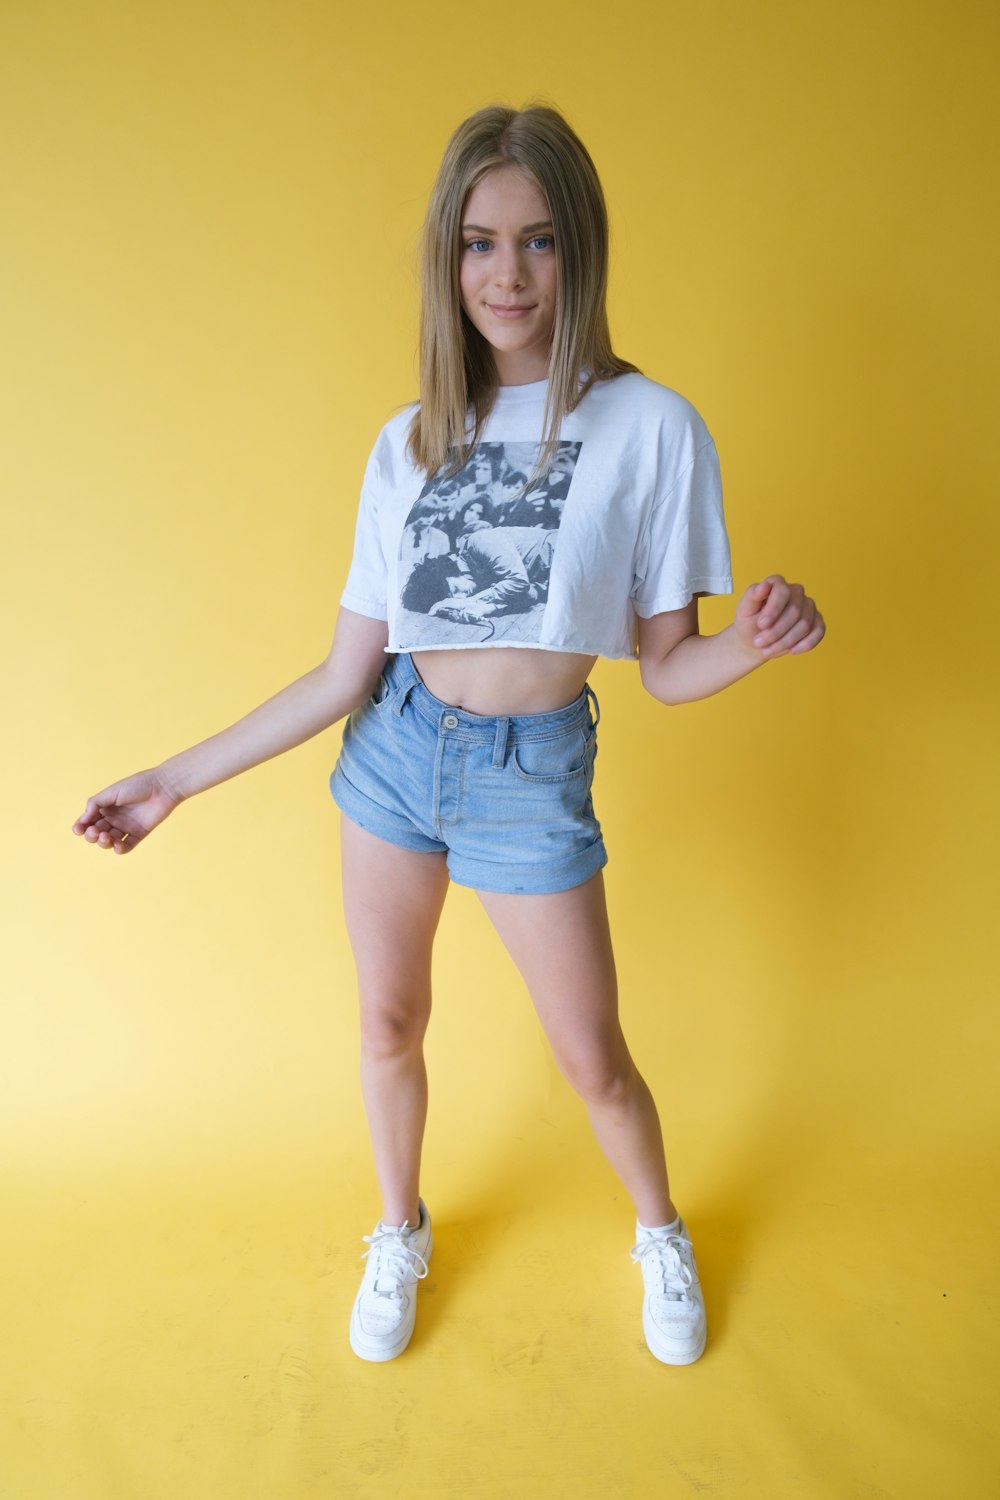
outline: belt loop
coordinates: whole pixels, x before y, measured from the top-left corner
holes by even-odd
[[[509,726],[509,720],[505,715],[498,718],[495,738],[492,764],[493,768],[502,768],[505,761],[506,750]]]
[[[586,693],[593,703],[594,715],[594,728],[596,728],[600,721],[600,707],[596,694],[588,682],[585,686]]]

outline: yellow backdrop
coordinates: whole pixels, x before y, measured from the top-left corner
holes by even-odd
[[[3,386],[7,753],[3,1086],[4,1492],[20,1500],[253,1500],[257,1497],[508,1496],[993,1497],[996,1301],[994,856],[996,469],[996,9],[976,0],[665,3],[517,0],[482,11],[452,0],[356,7],[310,0],[38,2],[0,16]],[[604,708],[597,785],[627,1037],[661,1107],[675,1196],[693,1230],[707,1292],[711,1345],[690,1370],[660,1367],[642,1345],[630,1207],[544,1048],[529,1000],[471,892],[452,889],[439,941],[424,1189],[438,1242],[410,1351],[392,1366],[362,1366],[346,1345],[362,1242],[379,1210],[357,1080],[354,978],[340,915],[337,817],[326,788],[339,729],[186,805],[126,861],[85,848],[69,831],[88,794],[229,724],[325,655],[350,552],[361,469],[380,424],[415,392],[416,244],[427,193],[448,133],[474,107],[540,97],[562,108],[590,148],[605,184],[614,228],[612,322],[619,351],[697,404],[720,449],[738,589],[774,570],[805,583],[828,619],[819,652],[777,662],[707,702],[669,710],[644,697],[633,665],[601,662],[592,678]],[[732,618],[726,598],[702,605],[704,631]]]

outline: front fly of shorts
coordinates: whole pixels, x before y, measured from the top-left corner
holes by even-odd
[[[589,684],[572,704],[547,713],[485,717],[447,704],[429,693],[407,653],[391,656],[370,700],[346,719],[340,755],[330,778],[331,795],[346,817],[380,838],[416,852],[445,852],[451,880],[474,889],[500,893],[549,894],[583,884],[607,863],[607,853],[591,798],[600,708]]]

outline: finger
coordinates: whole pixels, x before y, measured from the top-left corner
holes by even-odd
[[[798,643],[810,633],[813,624],[811,620],[799,620],[786,632],[768,648],[765,654],[772,656],[777,656],[788,654],[794,647]]]
[[[94,799],[89,799],[84,810],[76,820],[73,826],[73,831],[77,833],[83,833],[101,814],[99,806]]]
[[[754,623],[766,602],[772,585],[766,581],[760,581],[747,587],[737,606],[737,616]]]
[[[793,627],[804,620],[808,629],[813,625],[815,614],[815,606],[812,601],[804,597],[801,602],[793,597],[781,613],[768,628],[761,630],[755,638],[754,645],[768,645],[780,643]]]
[[[761,613],[758,623],[761,628],[767,628],[775,621],[789,599],[791,588],[780,575],[775,575],[767,580],[771,585],[771,592]]]
[[[88,842],[96,842],[102,833],[107,832],[111,825],[103,816],[100,820],[90,825],[85,831],[84,835]]]
[[[754,638],[754,646],[768,646],[776,642],[787,629],[800,618],[800,612],[794,604],[784,609],[776,616],[771,618],[769,623],[762,620],[758,621],[758,632]]]
[[[825,625],[821,616],[817,615],[816,621],[807,637],[791,649],[789,654],[801,654],[814,648],[823,638],[825,634]]]
[[[765,580],[751,585],[746,591],[745,597],[751,605],[760,610],[766,602],[771,589],[771,583]]]
[[[83,812],[77,822],[84,826],[90,825],[97,819],[103,816],[105,807],[115,807],[116,801],[112,794],[114,788],[108,787],[89,798]]]
[[[103,825],[97,825],[93,831],[95,835],[92,839],[88,837],[88,841],[95,843],[102,848],[111,847],[116,839],[119,839],[124,831],[119,827],[104,820]]]
[[[92,800],[92,804],[88,802],[88,808],[78,821],[78,825],[83,832],[92,827],[100,828],[103,823],[107,823],[108,818],[116,813],[118,809],[114,802],[97,802]]]

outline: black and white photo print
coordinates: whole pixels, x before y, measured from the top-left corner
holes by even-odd
[[[402,636],[414,646],[469,645],[489,640],[538,641],[548,591],[554,550],[581,443],[561,440],[549,472],[529,486],[528,481],[539,456],[539,444],[527,442],[481,442],[469,463],[449,478],[434,476],[425,486],[407,517],[400,544]]]

